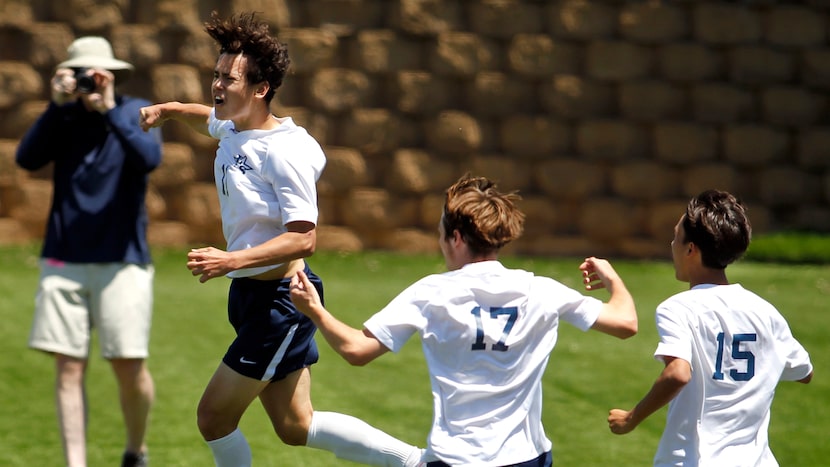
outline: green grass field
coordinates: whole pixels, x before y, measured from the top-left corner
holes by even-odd
[[[657,339],[653,318],[655,305],[685,286],[675,281],[669,263],[632,261],[614,263],[637,301],[641,333],[625,341],[563,325],[545,377],[545,425],[553,443],[556,466],[649,466],[665,421],[661,411],[627,436],[611,435],[604,420],[611,407],[631,408],[649,387],[662,366],[651,358]],[[150,364],[158,392],[148,439],[153,467],[212,466],[212,459],[195,426],[195,409],[203,388],[230,342],[232,331],[224,316],[228,281],[220,278],[201,285],[184,267],[184,251],[156,251],[155,309]],[[788,319],[795,335],[811,353],[817,374],[810,385],[782,383],[776,394],[770,431],[772,448],[782,466],[830,466],[830,445],[824,441],[830,431],[830,338],[830,265],[790,265],[743,262],[730,267],[730,279],[756,291],[777,306]],[[3,315],[0,337],[2,357],[0,466],[63,466],[54,408],[52,359],[26,347],[37,279],[37,247],[0,249],[0,309]],[[398,354],[389,354],[363,368],[349,367],[320,340],[321,360],[312,370],[314,408],[352,414],[411,443],[423,445],[431,422],[431,394],[419,343],[415,338]],[[356,327],[403,288],[425,274],[444,270],[440,257],[405,256],[383,253],[348,255],[320,253],[310,260],[313,269],[325,280],[328,308]],[[114,380],[107,364],[95,350],[90,363],[88,393],[90,403],[89,466],[117,465],[124,445]],[[328,466],[351,465],[326,452],[281,445],[262,410],[255,402],[241,423],[252,448],[256,465]],[[578,259],[502,258],[505,265],[529,269],[579,287]],[[606,291],[597,291],[596,297],[607,298]]]

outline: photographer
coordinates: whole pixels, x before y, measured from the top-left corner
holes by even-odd
[[[69,59],[59,65],[51,83],[51,103],[20,142],[15,160],[23,169],[35,171],[53,162],[53,195],[41,257],[41,269],[29,346],[55,356],[57,374],[56,389],[57,413],[67,467],[86,467],[86,417],[85,376],[93,327],[97,329],[101,353],[110,363],[118,383],[120,404],[126,427],[126,444],[121,466],[147,466],[145,437],[150,409],[154,399],[154,384],[146,365],[152,312],[154,271],[146,238],[147,218],[145,202],[149,173],[161,163],[161,139],[159,131],[143,132],[138,125],[139,108],[150,104],[144,100],[115,94],[114,85],[129,78],[134,66],[114,58],[110,43],[102,37],[81,37],[69,45]]]

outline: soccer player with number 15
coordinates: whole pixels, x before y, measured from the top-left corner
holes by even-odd
[[[767,442],[770,410],[776,386],[780,380],[807,383],[812,379],[813,368],[808,353],[793,336],[785,319],[770,303],[736,283],[729,284],[725,269],[745,252],[750,242],[751,228],[744,206],[730,193],[710,189],[692,199],[676,226],[671,248],[677,280],[690,283],[690,290],[675,294],[657,307],[656,320],[660,340],[654,356],[665,363],[664,369],[644,398],[630,411],[612,409],[607,420],[612,433],[626,434],[649,416],[669,402],[666,426],[654,460],[654,466],[696,465],[743,466],[778,466]]]

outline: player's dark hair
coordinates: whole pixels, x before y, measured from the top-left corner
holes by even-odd
[[[210,20],[205,23],[205,31],[219,44],[220,53],[237,54],[241,53],[248,57],[248,63],[246,75],[247,82],[252,84],[267,81],[270,89],[265,97],[266,103],[270,103],[277,88],[281,86],[290,64],[287,47],[271,35],[268,23],[255,18],[256,12],[244,12],[236,14],[225,20],[221,19],[216,11],[212,11]]]
[[[447,189],[442,220],[445,234],[449,235],[454,231],[458,231],[474,255],[490,253],[499,249],[522,234],[525,216],[514,203],[522,198],[514,192],[502,193],[497,190],[495,183],[484,177],[472,177],[468,173]]]
[[[737,198],[728,192],[716,190],[707,190],[691,200],[688,204],[682,222],[684,234],[684,241],[694,243],[701,251],[703,265],[710,268],[723,269],[741,257],[747,249],[751,240],[751,225],[744,206]]]

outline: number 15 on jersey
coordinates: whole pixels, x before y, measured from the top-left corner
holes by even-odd
[[[751,351],[742,349],[742,343],[749,342],[754,342],[758,339],[756,333],[733,334],[731,344],[731,356],[734,361],[746,361],[746,370],[742,372],[734,368],[729,370],[729,375],[732,380],[737,381],[748,381],[753,378],[755,371],[755,356]],[[723,380],[725,376],[722,368],[724,357],[724,349],[726,345],[724,332],[720,332],[717,336],[718,349],[715,364],[715,371],[713,375],[713,379],[718,380]]]

